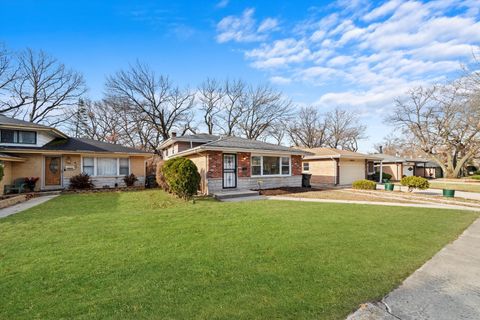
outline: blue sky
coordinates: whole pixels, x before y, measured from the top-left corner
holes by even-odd
[[[53,1],[0,0],[0,41],[13,51],[28,47],[45,50],[69,66],[83,73],[88,85],[90,98],[101,98],[105,76],[127,66],[137,59],[150,65],[159,73],[168,75],[180,85],[195,87],[206,77],[228,78],[241,78],[252,83],[269,83],[286,93],[298,105],[314,105],[324,111],[339,106],[357,113],[368,127],[368,139],[360,144],[361,150],[368,151],[388,133],[396,130],[381,121],[394,98],[400,96],[410,87],[444,81],[461,75],[461,65],[472,62],[472,54],[480,43],[480,0],[403,1],[395,0],[378,2],[361,0],[319,1],[238,1],[232,0],[204,1]]]

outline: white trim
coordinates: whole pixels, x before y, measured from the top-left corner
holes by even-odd
[[[80,172],[83,173],[84,171],[83,167],[84,162],[84,158],[93,158],[94,162],[94,174],[90,176],[92,177],[99,178],[115,178],[124,177],[125,175],[120,174],[120,159],[128,159],[128,176],[131,172],[131,158],[130,156],[126,157],[115,157],[103,156],[97,157],[85,156],[81,155],[81,159]],[[116,159],[116,171],[117,175],[98,175],[98,168],[97,159],[100,158]],[[145,173],[146,175],[146,169],[144,169]],[[146,159],[144,162],[146,163]]]
[[[292,176],[292,164],[291,155],[285,155],[257,154],[253,154],[253,152],[250,156],[250,177],[285,177]],[[263,158],[264,156],[269,157],[278,157],[279,159],[279,174],[275,174],[265,175],[263,173]],[[252,158],[254,157],[260,157],[260,169],[261,174],[259,175],[253,175],[252,170]],[[287,174],[282,174],[282,158],[288,158],[289,160],[289,173]]]

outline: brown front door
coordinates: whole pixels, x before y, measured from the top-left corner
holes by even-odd
[[[61,185],[61,157],[55,156],[51,157],[45,157],[45,184],[46,186],[53,185]]]

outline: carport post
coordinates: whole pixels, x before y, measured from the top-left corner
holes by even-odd
[[[380,168],[379,177],[379,181],[377,182],[382,183],[383,169],[383,160],[381,160],[380,163]]]

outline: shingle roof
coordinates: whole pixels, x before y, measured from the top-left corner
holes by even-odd
[[[148,154],[148,152],[116,144],[107,143],[85,138],[71,138],[66,139],[55,139],[39,149],[45,150],[72,151],[102,152],[123,153],[143,153]]]
[[[0,153],[0,160],[9,161],[21,161],[25,160],[23,158],[8,154],[4,153]]]
[[[372,155],[375,156],[383,160],[383,162],[389,162],[400,163],[405,162],[407,161],[403,158],[391,155],[380,153],[376,153]]]
[[[211,147],[220,148],[243,149],[256,150],[263,151],[261,150],[272,151],[281,151],[286,152],[299,153],[303,154],[306,152],[296,149],[292,148],[260,141],[256,140],[252,140],[244,138],[232,136],[225,136],[227,137],[222,137],[217,140],[207,143],[201,146],[203,148],[207,148]]]
[[[46,129],[50,129],[52,128],[48,126],[30,122],[13,118],[8,117],[3,115],[0,115],[0,125],[14,125],[18,126],[36,128]]]
[[[341,158],[345,158],[368,159],[378,159],[375,156],[347,150],[336,149],[334,148],[318,147],[320,148],[299,148],[312,154],[307,156],[306,155],[306,159],[311,159],[328,157]]]

